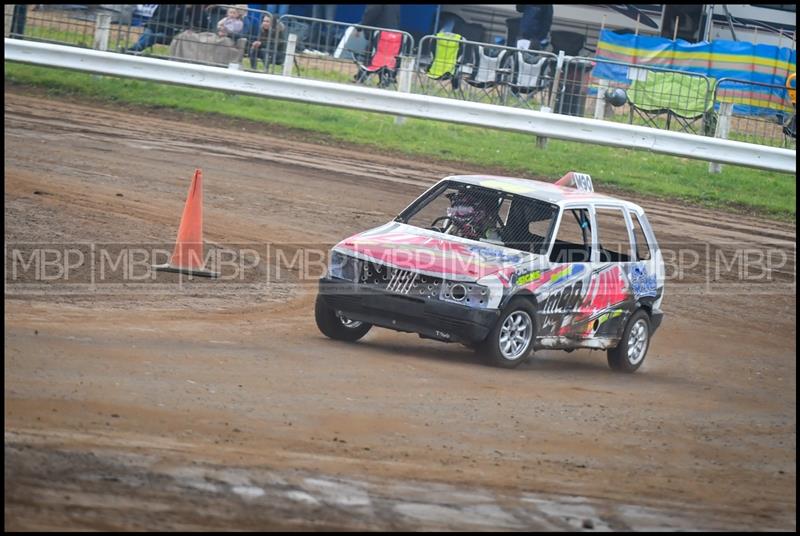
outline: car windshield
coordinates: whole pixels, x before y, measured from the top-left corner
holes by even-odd
[[[531,253],[546,254],[559,208],[550,203],[494,189],[453,181],[444,181],[418,199],[397,217],[398,221],[417,227],[433,230],[443,234],[491,243]]]

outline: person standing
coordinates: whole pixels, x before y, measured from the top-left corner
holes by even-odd
[[[520,21],[519,33],[516,45],[517,48],[538,50],[545,48],[549,43],[548,36],[552,25],[553,15],[553,5],[544,5],[517,5],[516,10],[522,13],[522,17]]]
[[[394,29],[398,29],[400,25],[400,5],[377,4],[367,5],[363,15],[360,24],[366,26],[371,26],[381,28]]]
[[[334,21],[337,5],[335,4],[324,4],[320,5],[314,4],[312,10],[312,18],[321,20],[312,21],[311,25],[310,40],[313,50],[320,52],[326,55],[332,53],[333,39],[335,30],[332,24],[327,24],[321,21]],[[322,36],[324,32],[324,44]]]
[[[400,25],[400,5],[371,4],[366,7],[359,24],[363,26],[371,26],[381,28],[394,29],[398,29]],[[373,30],[364,30],[364,38],[371,42]]]

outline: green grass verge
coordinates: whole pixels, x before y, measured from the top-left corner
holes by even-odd
[[[638,151],[556,140],[550,140],[546,149],[537,149],[534,138],[530,135],[409,118],[403,125],[395,125],[393,116],[232,94],[224,92],[180,87],[135,80],[91,76],[84,73],[5,62],[6,82],[43,88],[51,95],[72,95],[128,104],[216,114],[321,133],[335,140],[374,147],[378,149],[457,162],[501,169],[511,175],[545,176],[554,179],[572,169],[591,174],[600,190],[607,184],[627,191],[689,201],[707,206],[738,209],[788,219],[795,219],[796,175],[769,172],[725,164],[722,174],[709,175],[707,162]]]

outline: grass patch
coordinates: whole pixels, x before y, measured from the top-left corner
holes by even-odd
[[[6,82],[43,88],[53,95],[73,95],[98,99],[102,101],[216,114],[321,133],[335,140],[396,152],[505,170],[510,175],[541,176],[554,179],[573,169],[591,174],[600,190],[606,185],[613,185],[623,190],[720,207],[766,214],[784,219],[795,219],[796,176],[729,165],[725,165],[721,174],[709,175],[707,162],[638,151],[555,140],[550,140],[546,150],[536,149],[534,137],[524,134],[410,118],[402,125],[395,125],[393,116],[176,86],[108,77],[95,77],[85,73],[6,62],[5,67]]]

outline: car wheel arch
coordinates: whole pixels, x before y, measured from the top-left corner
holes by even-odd
[[[647,313],[648,317],[652,318],[653,310],[653,304],[652,299],[638,299],[635,307],[631,314],[637,310],[640,309],[644,310]]]
[[[505,296],[501,301],[498,307],[498,310],[503,311],[510,302],[516,298],[523,298],[529,301],[538,313],[539,307],[538,299],[534,293],[528,289],[522,288]]]

